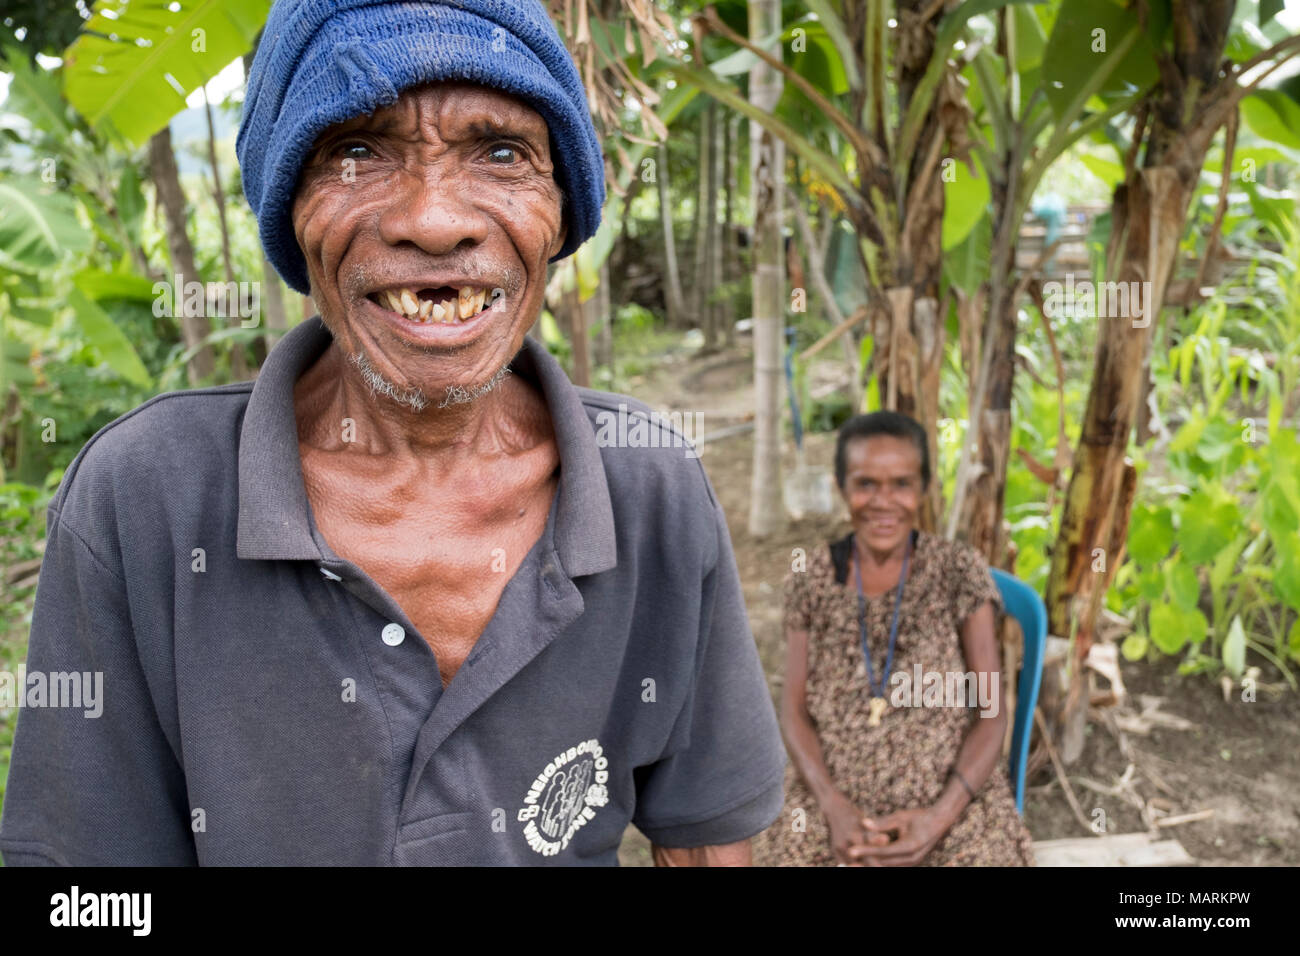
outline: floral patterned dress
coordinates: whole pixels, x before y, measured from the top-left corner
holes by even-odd
[[[927,672],[956,676],[967,671],[960,640],[959,625],[986,600],[1001,608],[999,592],[981,555],[969,546],[917,531],[902,597],[892,677],[885,682],[885,696],[889,704],[877,726],[869,726],[869,687],[861,648],[856,582],[850,576],[851,535],[815,552],[805,572],[789,572],[784,582],[784,625],[808,633],[806,701],[832,782],[864,813],[878,817],[899,810],[932,806],[944,788],[981,706],[969,707],[970,693],[954,683],[946,696]],[[991,775],[922,865],[1034,865],[1031,837],[1017,812],[1005,760],[1000,758]],[[786,769],[786,798],[782,816],[753,841],[756,865],[835,865],[826,818],[792,763]],[[885,663],[895,594],[894,590],[866,602],[867,644],[877,680]],[[919,683],[915,696],[907,696],[912,683]],[[995,698],[1000,706],[1003,696],[999,687]]]

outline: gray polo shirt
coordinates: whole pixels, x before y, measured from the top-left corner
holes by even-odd
[[[512,367],[539,387],[551,412],[561,463],[558,489],[543,534],[506,586],[492,620],[445,691],[432,650],[400,607],[360,567],[335,555],[315,526],[304,489],[292,399],[294,382],[332,340],[318,317],[295,327],[272,351],[256,382],[160,395],[100,431],[73,461],[50,508],[27,665],[28,699],[18,718],[0,837],[5,863],[238,865],[613,864],[629,820],[663,847],[687,847],[738,842],[766,828],[780,813],[785,754],[747,620],[725,520],[701,465],[662,424],[659,447],[620,447],[597,436],[619,407],[649,412],[631,398],[574,387],[544,347],[527,339]],[[102,713],[35,698],[33,675],[103,673]]]

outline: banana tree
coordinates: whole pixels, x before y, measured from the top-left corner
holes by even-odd
[[[962,445],[953,501],[947,515],[946,536],[962,535],[995,565],[1006,565],[1003,502],[1010,449],[1018,312],[1027,292],[1041,298],[1035,268],[1017,269],[1017,254],[1023,219],[1046,172],[1063,153],[1086,136],[1094,135],[1136,104],[1154,80],[1150,41],[1136,20],[1115,25],[1116,14],[1092,12],[1096,4],[1067,0],[1056,6],[1008,7],[998,12],[995,31],[977,37],[978,48],[964,72],[977,118],[969,130],[978,172],[987,173],[987,184],[957,168],[947,195],[955,213],[984,197],[988,213],[962,236],[962,215],[947,216],[944,247],[953,251],[959,267],[966,256],[977,256],[978,264],[948,269],[960,311],[970,302],[986,302],[982,341],[970,374],[969,431]],[[1056,468],[1064,467],[1068,450],[1062,433],[1057,449]],[[1084,55],[1088,69],[1078,68]],[[1091,32],[1101,22],[1102,34]]]
[[[673,67],[674,74],[745,116],[780,139],[818,179],[835,190],[858,237],[858,252],[867,287],[868,308],[862,313],[874,344],[870,360],[884,406],[910,414],[927,426],[933,458],[938,456],[935,426],[939,416],[939,373],[944,352],[945,320],[940,306],[945,208],[945,159],[967,163],[970,110],[958,74],[970,51],[957,49],[972,18],[1026,0],[966,0],[949,10],[928,0],[809,0],[810,16],[793,23],[781,34],[755,41],[736,32],[710,7],[697,18],[700,29],[714,32],[781,73],[789,96],[802,98],[833,132],[833,146],[750,102],[713,64]],[[845,82],[842,93],[810,80],[797,59],[822,38]],[[935,528],[941,508],[937,482],[923,508],[922,525]],[[791,44],[790,62],[772,51],[783,40]]]
[[[1189,204],[1215,135],[1232,120],[1244,99],[1300,49],[1300,36],[1291,36],[1258,51],[1230,42],[1237,4],[1232,0],[1208,0],[1197,4],[1174,0],[1167,3],[1143,2],[1128,10],[1105,4],[1088,4],[1084,18],[1104,13],[1118,24],[1141,27],[1154,42],[1155,85],[1137,110],[1122,182],[1115,190],[1106,271],[1107,280],[1145,285],[1143,316],[1102,321],[1087,405],[1052,557],[1047,598],[1052,633],[1074,636],[1076,661],[1081,663],[1092,641],[1108,577],[1093,570],[1120,562],[1128,529],[1135,475],[1128,453],[1143,388],[1143,370],[1187,220]],[[1067,705],[1065,756],[1070,759],[1081,750],[1086,697],[1082,667],[1075,667]],[[1269,21],[1281,4],[1258,4],[1260,23]]]
[[[185,108],[187,97],[252,47],[270,9],[271,0],[195,0],[184,5],[166,0],[107,0],[96,5],[93,16],[64,54],[64,95],[98,134],[131,147],[149,143],[150,170],[166,219],[173,274],[182,275],[182,283],[201,280],[186,227],[188,215],[168,131],[170,119]],[[204,342],[211,331],[206,317],[183,314],[180,319],[182,335],[192,357],[188,364],[191,386],[211,376],[215,367],[214,350]]]

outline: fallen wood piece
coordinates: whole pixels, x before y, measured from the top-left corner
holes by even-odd
[[[1066,799],[1078,822],[1087,830],[1091,830],[1091,825],[1083,812],[1071,787],[1063,766],[1050,739],[1050,735],[1040,707],[1035,707],[1034,716],[1042,739],[1058,779],[1061,783]]]
[[[1037,866],[1118,866],[1129,867],[1194,865],[1195,861],[1177,839],[1171,838],[1157,840],[1147,833],[1130,833],[1088,838],[1073,838],[1034,842],[1033,848]]]
[[[1199,821],[1210,818],[1214,815],[1214,807],[1202,810],[1180,815],[1161,818],[1156,819],[1155,824],[1159,827],[1172,827],[1186,823]]]
[[[1116,714],[1115,721],[1118,729],[1141,736],[1147,736],[1153,729],[1192,730],[1196,728],[1196,724],[1183,718],[1157,711],[1145,711],[1141,714]]]

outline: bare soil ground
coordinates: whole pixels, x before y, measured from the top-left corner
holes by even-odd
[[[1129,833],[1147,829],[1137,804],[1157,800],[1158,812],[1170,817],[1211,809],[1210,818],[1159,829],[1163,838],[1176,837],[1199,865],[1300,865],[1300,698],[1288,689],[1276,694],[1261,688],[1254,703],[1242,702],[1239,689],[1227,703],[1218,684],[1204,676],[1179,676],[1174,658],[1133,664],[1122,660],[1122,675],[1134,712],[1142,694],[1163,698],[1159,711],[1192,722],[1189,729],[1153,728],[1147,736],[1127,734],[1128,758],[1116,736],[1098,720],[1090,721],[1082,756],[1065,771],[1088,822],[1098,807],[1104,811],[1107,833]],[[741,434],[705,444],[701,459],[726,512],[755,640],[775,699],[782,681],[781,584],[794,548],[813,549],[849,530],[846,513],[792,522],[782,533],[758,541],[747,532],[753,434]],[[643,379],[629,383],[628,391],[660,409],[703,412],[706,436],[744,420],[752,408],[752,359],[742,347],[704,359],[671,356]],[[1072,811],[1051,765],[1045,762],[1027,781],[1025,819],[1036,841],[1091,836]],[[809,435],[806,454],[810,464],[833,468],[834,435]],[[620,854],[623,865],[651,865],[647,841],[631,827]],[[1251,660],[1264,668],[1263,683],[1285,687],[1276,671],[1261,661]],[[786,472],[793,470],[793,451],[787,448]]]

